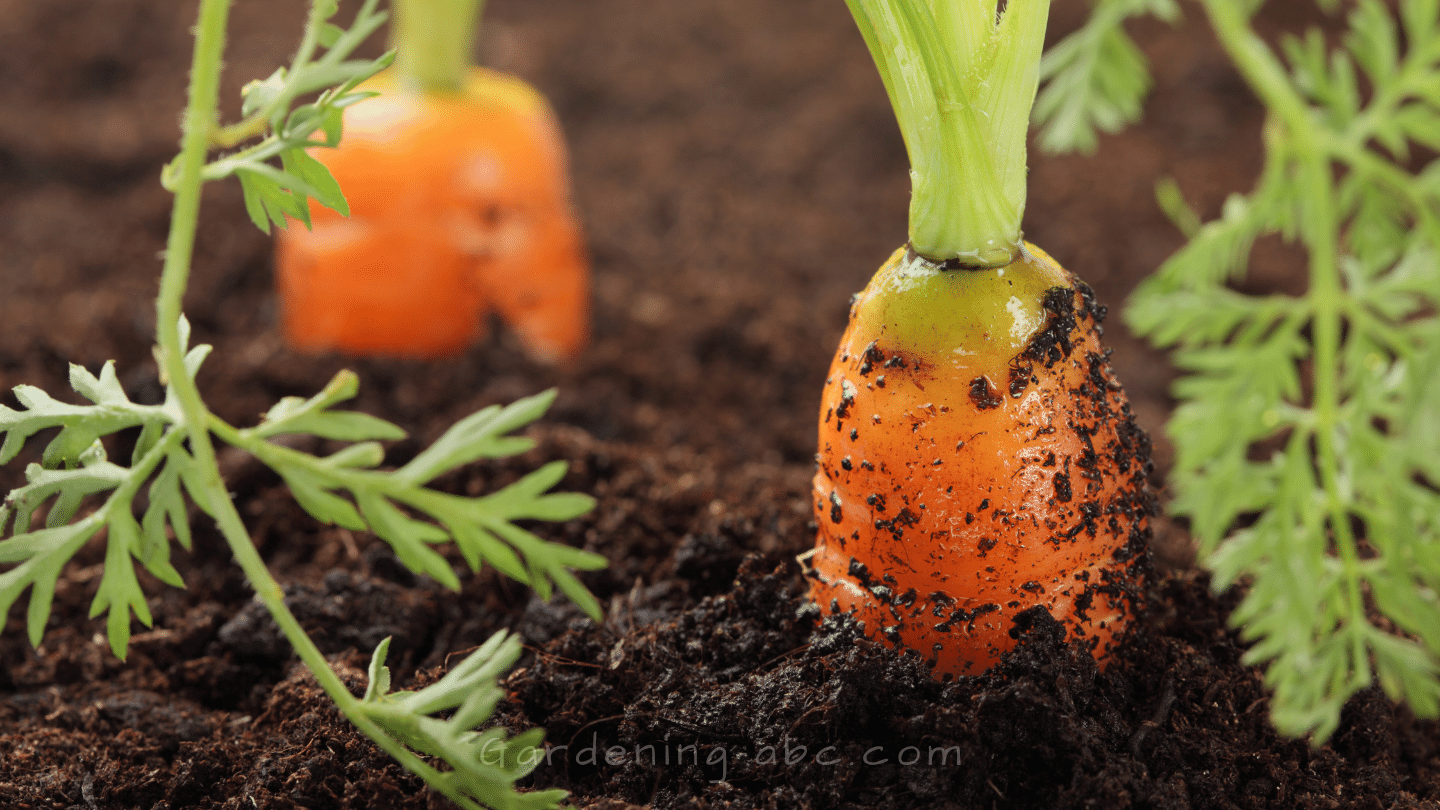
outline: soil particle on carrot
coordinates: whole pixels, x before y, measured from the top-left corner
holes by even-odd
[[[976,408],[983,410],[997,408],[1002,402],[998,393],[991,388],[989,381],[985,376],[975,377],[971,382],[969,395]]]

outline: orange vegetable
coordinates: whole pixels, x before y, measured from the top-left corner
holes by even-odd
[[[856,613],[870,636],[919,651],[934,663],[936,675],[978,674],[1014,646],[1013,619],[1026,609],[1042,605],[1100,658],[1137,607],[1139,583],[1148,566],[1146,521],[1154,506],[1146,484],[1149,438],[1137,427],[1099,341],[1103,313],[1089,288],[1028,243],[1018,259],[1001,268],[970,268],[931,262],[903,248],[892,256],[855,301],[824,389],[814,496],[820,537],[809,562],[813,569],[812,596],[819,605]]]
[[[553,114],[541,95],[519,79],[467,65],[469,34],[462,43],[451,43],[449,61],[427,74],[419,58],[407,59],[406,40],[402,37],[395,67],[361,86],[382,94],[345,109],[343,142],[336,148],[311,150],[329,169],[345,193],[352,214],[347,218],[327,209],[314,212],[312,231],[294,225],[277,239],[276,267],[283,333],[291,344],[303,350],[337,350],[349,353],[430,357],[458,353],[485,334],[488,311],[498,312],[533,356],[546,361],[570,360],[584,347],[588,336],[589,272],[579,227],[571,209],[563,140]],[[407,30],[454,41],[456,33],[424,18],[428,28],[412,23]],[[397,25],[422,17],[414,0],[396,6]]]
[[[856,299],[824,388],[814,491],[818,538],[809,557],[812,599],[836,612],[853,611],[871,637],[926,655],[937,677],[980,673],[1015,646],[1025,610],[1045,609],[1102,660],[1136,608],[1149,563],[1147,518],[1155,509],[1146,482],[1149,438],[1137,427],[1100,343],[1102,309],[1089,288],[1020,236],[1026,193],[1026,129],[1038,79],[1049,0],[1008,0],[999,11],[993,3],[934,3],[927,0],[846,0],[892,100],[911,161],[909,245],[894,254]]]

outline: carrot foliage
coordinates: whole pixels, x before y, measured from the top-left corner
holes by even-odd
[[[1240,584],[1246,594],[1231,619],[1252,645],[1245,661],[1265,666],[1277,728],[1321,742],[1336,730],[1345,700],[1375,682],[1424,717],[1440,715],[1440,403],[1440,166],[1440,8],[1436,0],[1359,0],[1348,13],[1345,35],[1333,46],[1319,31],[1283,35],[1275,46],[1255,34],[1250,16],[1260,3],[1205,0],[1203,7],[1236,68],[1267,108],[1264,168],[1252,192],[1231,196],[1218,219],[1197,227],[1194,214],[1181,208],[1177,222],[1192,222],[1189,242],[1136,291],[1126,310],[1129,326],[1171,352],[1184,377],[1174,387],[1179,404],[1167,429],[1176,446],[1171,512],[1188,520],[1217,590]],[[1247,295],[1233,288],[1247,273],[1254,241],[1276,233],[1306,255],[1309,288],[1301,295]]]
[[[1139,117],[1144,98],[1151,86],[1147,60],[1121,24],[1129,18],[1147,13],[1171,21],[1178,19],[1179,9],[1174,0],[1101,0],[1084,26],[1045,52],[1040,65],[1040,80],[1044,85],[1035,102],[1031,118],[1040,125],[1039,146],[1047,152],[1079,151],[1092,153],[1097,144],[1097,130],[1114,133]]]
[[[551,390],[466,417],[399,469],[385,469],[383,442],[405,437],[400,427],[377,417],[335,408],[357,394],[357,376],[342,371],[315,397],[282,399],[254,427],[232,427],[208,410],[194,380],[211,347],[190,345],[189,325],[179,310],[191,268],[201,188],[207,180],[238,176],[253,220],[263,230],[289,216],[307,221],[309,197],[343,212],[344,198],[330,173],[304,149],[339,143],[341,108],[370,95],[352,88],[391,60],[354,60],[348,55],[386,19],[366,0],[349,29],[332,25],[336,0],[314,0],[301,47],[292,65],[244,88],[243,121],[226,127],[217,123],[218,85],[229,0],[202,0],[181,153],[163,175],[175,198],[157,305],[156,359],[167,396],[161,405],[137,404],[126,395],[112,362],[96,373],[72,364],[69,381],[88,404],[65,403],[30,385],[14,388],[20,409],[0,405],[0,464],[12,461],[40,434],[50,438],[21,485],[0,504],[0,577],[0,619],[29,590],[27,628],[33,645],[42,643],[62,567],[93,538],[105,541],[104,571],[91,607],[92,618],[105,614],[109,647],[124,659],[134,619],[153,623],[136,565],[168,585],[185,586],[171,559],[172,542],[191,548],[190,504],[210,517],[278,626],[345,716],[399,762],[463,808],[551,808],[565,795],[561,791],[517,792],[512,785],[539,763],[539,730],[509,737],[500,729],[481,731],[500,695],[495,679],[518,657],[518,641],[501,633],[466,658],[439,682],[416,693],[390,693],[385,642],[375,651],[366,698],[354,698],[286,606],[280,586],[268,572],[220,476],[213,444],[216,439],[251,453],[285,479],[300,506],[323,523],[373,532],[392,546],[400,563],[455,590],[461,586],[451,564],[434,546],[453,541],[470,569],[486,564],[548,596],[558,587],[596,619],[601,608],[570,570],[604,567],[599,555],[540,539],[517,520],[566,521],[589,511],[595,502],[585,494],[549,492],[567,472],[564,462],[550,463],[491,495],[464,498],[432,486],[437,478],[479,459],[505,457],[531,449],[533,441],[513,434],[542,416],[556,396]],[[303,433],[344,445],[324,457],[296,450],[279,438]],[[135,440],[127,465],[109,458],[121,431]],[[211,152],[250,141],[253,145],[211,161]],[[421,755],[445,761],[439,769]]]
[[[375,59],[351,59],[354,50],[387,21],[389,14],[375,10],[380,0],[366,0],[347,29],[329,22],[338,11],[338,0],[319,0],[311,4],[310,23],[292,65],[276,69],[268,78],[249,82],[242,90],[242,121],[212,130],[210,145],[226,149],[247,142],[244,148],[211,161],[203,170],[203,180],[210,181],[236,176],[242,187],[247,213],[260,230],[269,234],[271,223],[284,230],[287,216],[310,225],[309,199],[348,216],[344,195],[326,167],[306,152],[308,148],[337,146],[342,135],[342,109],[376,94],[355,89],[359,84],[390,65],[396,56],[393,50]],[[172,190],[178,168],[173,162],[162,174],[167,188]],[[314,100],[297,105],[297,99],[314,95]],[[269,161],[279,158],[279,167]]]

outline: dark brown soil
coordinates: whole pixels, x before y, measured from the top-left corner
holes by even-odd
[[[1243,648],[1223,620],[1233,598],[1214,599],[1189,565],[1183,529],[1157,524],[1158,580],[1140,636],[1105,673],[1062,641],[1046,616],[1031,616],[1025,645],[1000,671],[942,686],[914,660],[865,642],[846,621],[807,608],[794,556],[813,544],[809,492],[819,391],[851,296],[903,237],[908,184],[904,152],[874,68],[839,0],[537,0],[490,4],[482,61],[532,81],[554,101],[572,144],[576,191],[595,259],[595,346],[571,369],[533,366],[504,332],[460,359],[427,364],[293,355],[276,337],[268,241],[249,224],[234,185],[210,189],[188,309],[199,339],[217,346],[200,379],[213,408],[230,421],[251,422],[279,396],[311,393],[347,364],[363,378],[358,407],[401,423],[414,437],[391,448],[398,463],[469,411],[557,385],[561,395],[524,458],[478,465],[445,481],[457,491],[487,491],[555,457],[573,464],[563,486],[600,499],[592,516],[536,531],[605,553],[612,567],[585,579],[609,609],[601,626],[489,573],[467,577],[459,595],[408,574],[374,537],[317,526],[292,503],[277,478],[240,455],[225,458],[232,491],[301,620],[358,690],[369,649],[388,634],[399,684],[435,678],[449,659],[503,626],[522,632],[530,651],[507,682],[506,724],[546,726],[555,749],[533,782],[568,788],[585,807],[1332,808],[1433,806],[1440,794],[1440,729],[1366,691],[1354,701],[1332,743],[1317,750],[1273,735],[1261,675],[1238,664]],[[194,553],[176,555],[186,591],[146,581],[155,628],[137,634],[124,664],[107,652],[101,621],[86,619],[104,550],[88,546],[61,579],[44,645],[32,651],[17,607],[0,635],[0,808],[417,808],[446,806],[349,728],[295,662],[212,532],[200,526]],[[156,176],[176,146],[194,5],[131,0],[0,0],[0,383],[67,391],[66,364],[115,361],[137,400],[160,395],[150,352],[156,274],[170,203]],[[1181,29],[1137,24],[1158,79],[1146,122],[1086,157],[1033,158],[1027,235],[1088,281],[1112,308],[1181,241],[1153,204],[1154,181],[1170,174],[1206,217],[1257,172],[1261,112],[1220,56],[1196,9]],[[225,93],[285,60],[298,36],[303,3],[237,0]],[[1172,453],[1158,430],[1169,410],[1170,369],[1111,318],[1107,338],[1141,424],[1153,432],[1162,473]],[[1295,289],[1298,265],[1275,244],[1261,243],[1251,289]],[[1087,3],[1056,2],[1055,33],[1078,25]],[[0,485],[14,486],[32,452],[0,472]]]

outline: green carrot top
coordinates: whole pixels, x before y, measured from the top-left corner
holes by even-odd
[[[1004,12],[997,12],[994,0],[847,0],[892,101],[911,162],[912,188],[909,229],[910,245],[920,254],[934,261],[956,259],[968,266],[1004,266],[1019,255],[1026,190],[1026,134],[1037,87],[1049,0],[1008,0]]]
[[[397,51],[395,68],[403,86],[423,92],[456,92],[463,88],[473,60],[473,48],[485,0],[392,0],[391,44]]]

